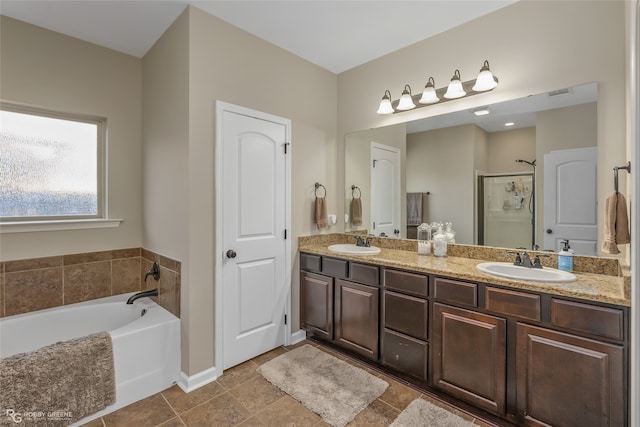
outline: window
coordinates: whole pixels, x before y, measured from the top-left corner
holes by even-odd
[[[99,118],[50,112],[2,103],[0,107],[0,219],[7,221],[57,220],[68,219],[97,219],[104,217],[104,157],[105,121]]]

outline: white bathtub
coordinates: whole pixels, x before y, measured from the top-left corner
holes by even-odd
[[[80,425],[163,390],[176,383],[179,377],[180,365],[180,322],[178,318],[148,298],[139,299],[127,306],[126,301],[134,292],[60,307],[7,317],[0,319],[0,357],[5,358],[14,354],[32,351],[44,346],[102,331],[108,331],[112,337],[114,357],[116,389],[116,403],[97,413],[87,417],[73,425]]]

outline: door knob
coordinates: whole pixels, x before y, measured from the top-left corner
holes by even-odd
[[[237,254],[236,253],[234,250],[230,249],[226,252],[227,259],[228,258],[235,258]]]
[[[552,234],[552,229],[546,229],[546,233],[548,234]]]

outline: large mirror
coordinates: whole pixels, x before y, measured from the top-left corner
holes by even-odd
[[[417,224],[437,222],[452,224],[456,243],[557,251],[566,239],[578,254],[595,255],[597,236],[596,187],[597,129],[597,83],[590,83],[464,111],[348,134],[345,139],[345,231],[366,230],[368,234],[415,239]]]

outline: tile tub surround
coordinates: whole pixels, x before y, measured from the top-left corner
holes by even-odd
[[[482,261],[513,262],[512,255],[507,254],[508,249],[463,245],[449,245],[446,257],[423,256],[417,254],[417,241],[413,240],[372,237],[371,244],[382,249],[379,254],[370,256],[344,255],[334,253],[328,250],[328,245],[339,243],[349,243],[353,241],[353,237],[345,234],[335,233],[330,235],[299,237],[298,246],[299,251],[390,267],[458,278],[466,280],[492,283],[509,287],[542,292],[625,306],[630,306],[630,281],[623,276],[617,259],[574,256],[574,270],[577,280],[569,283],[552,283],[525,281],[503,278],[483,273],[475,268]],[[552,257],[543,259],[543,266],[556,268],[557,255],[546,253]]]
[[[125,293],[144,290],[143,281],[144,273],[150,268],[153,260],[158,260],[161,264],[161,272],[166,276],[159,286],[160,294],[157,301],[165,308],[179,317],[180,263],[139,248],[127,248],[114,250],[0,262],[0,317],[8,316]],[[147,287],[152,285],[148,279]]]

